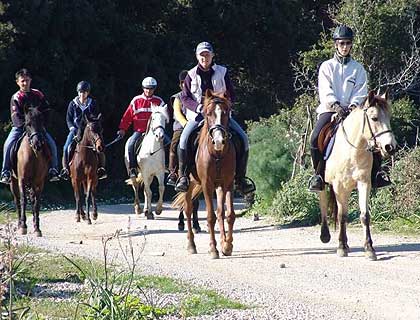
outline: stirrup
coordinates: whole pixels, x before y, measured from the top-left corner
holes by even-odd
[[[186,192],[188,190],[189,184],[189,180],[187,176],[180,176],[175,187],[175,191],[180,192]]]
[[[372,187],[376,189],[388,187],[392,185],[392,183],[387,173],[383,171],[378,171],[380,172],[377,172],[376,176],[373,182]]]
[[[256,187],[254,182],[251,178],[244,176],[246,177],[238,178],[238,182],[239,183],[235,184],[235,189],[244,195],[244,196],[256,191]]]
[[[6,184],[10,184],[11,182],[11,172],[8,170],[4,170],[6,171],[3,171],[1,175],[0,182]]]
[[[135,168],[130,168],[129,171],[129,178],[136,178],[137,176],[137,169]]]
[[[168,175],[166,184],[170,186],[171,186],[175,187],[177,182],[177,177],[176,173],[173,172]]]
[[[317,175],[312,176],[308,182],[308,191],[311,192],[320,192],[324,190],[325,183],[322,178],[319,174],[315,174]]]
[[[98,179],[99,180],[106,179],[108,177],[107,174],[107,173],[104,167],[101,167],[97,169]]]
[[[60,173],[59,177],[64,180],[69,180],[69,170],[66,168],[62,168],[61,172]]]
[[[50,168],[48,172],[49,177],[49,181],[51,182],[55,182],[60,181],[59,173],[57,169],[53,168]]]

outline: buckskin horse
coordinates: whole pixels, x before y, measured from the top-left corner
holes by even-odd
[[[210,240],[210,256],[214,259],[220,258],[215,237],[215,228],[216,218],[213,205],[213,195],[216,190],[217,202],[216,210],[221,238],[222,255],[231,256],[233,249],[233,227],[235,219],[235,214],[233,206],[233,186],[236,167],[236,151],[228,130],[231,103],[224,95],[218,95],[206,90],[203,106],[204,124],[199,133],[199,140],[196,155],[195,167],[190,175],[191,181],[187,192],[178,194],[173,203],[174,207],[183,208],[187,216],[188,236],[188,253],[197,254],[192,227],[191,218],[193,207],[193,199],[203,192],[205,199]],[[226,218],[228,225],[227,236],[225,229],[225,204],[226,206]]]
[[[155,211],[157,215],[161,214],[163,206],[165,163],[165,153],[164,146],[165,126],[169,119],[168,111],[166,106],[152,106],[152,113],[148,122],[146,132],[139,151],[137,155],[138,173],[137,177],[126,180],[126,183],[132,186],[134,193],[134,203],[135,213],[139,215],[141,212],[141,208],[139,198],[139,189],[140,185],[144,185],[144,213],[147,219],[154,219],[151,202],[152,200],[152,192],[150,186],[155,176],[157,178],[159,186],[159,197]],[[128,140],[125,149],[125,161],[128,168]]]
[[[39,237],[43,235],[40,229],[39,213],[40,209],[40,200],[48,170],[51,157],[51,153],[46,140],[43,113],[36,107],[24,106],[25,128],[25,133],[17,152],[17,162],[12,179],[10,187],[14,198],[18,214],[18,232],[21,234],[27,234],[26,215],[26,205],[27,203],[26,196],[29,195],[32,207],[33,216],[34,234]]]
[[[102,133],[103,129],[101,123],[101,114],[99,114],[97,118],[88,119],[85,115],[80,129],[84,127],[82,139],[76,146],[75,152],[70,164],[70,173],[76,204],[76,221],[80,223],[80,218],[87,221],[88,224],[91,224],[90,213],[90,201],[91,201],[93,209],[92,219],[96,220],[98,216],[96,200],[96,195],[98,180],[97,170],[99,161],[97,153],[103,151],[105,147]],[[83,209],[82,194],[82,186],[85,194],[85,200],[86,214]]]
[[[330,201],[334,219],[339,223],[339,243],[337,251],[338,256],[343,257],[348,256],[349,249],[346,231],[346,227],[348,211],[348,201],[352,190],[357,187],[359,200],[360,218],[365,234],[365,256],[372,261],[377,259],[370,231],[370,217],[368,204],[371,187],[371,175],[373,159],[372,151],[380,151],[383,156],[388,156],[394,153],[396,148],[396,142],[390,126],[390,110],[387,93],[381,96],[376,95],[371,90],[362,107],[355,108],[341,124],[337,131],[335,143],[331,154],[326,162],[325,173],[325,182],[330,185],[330,191],[328,196],[326,189],[320,193],[321,224],[321,242],[328,243],[331,237],[328,227],[327,216]]]

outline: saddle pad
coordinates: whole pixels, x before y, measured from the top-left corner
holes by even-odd
[[[325,148],[323,157],[325,161],[328,160],[329,156],[330,156],[333,149],[334,143],[335,143],[336,133],[336,129],[333,135],[330,139],[326,148]]]

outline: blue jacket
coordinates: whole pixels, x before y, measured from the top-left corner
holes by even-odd
[[[96,100],[90,97],[88,97],[86,104],[82,105],[76,96],[69,104],[68,106],[66,118],[67,125],[70,130],[79,128],[84,114],[89,118],[94,118],[98,116],[99,110],[96,104]]]

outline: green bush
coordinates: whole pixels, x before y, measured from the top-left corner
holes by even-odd
[[[294,178],[282,183],[280,188],[276,194],[271,205],[270,214],[277,218],[282,223],[305,225],[312,225],[318,223],[320,219],[319,199],[317,195],[307,191],[307,183],[311,174],[309,171],[301,170]]]
[[[416,142],[417,129],[420,125],[420,111],[418,107],[414,103],[414,102],[407,97],[397,100],[392,103],[392,112],[391,125],[397,141],[400,145],[407,144],[412,147]]]

